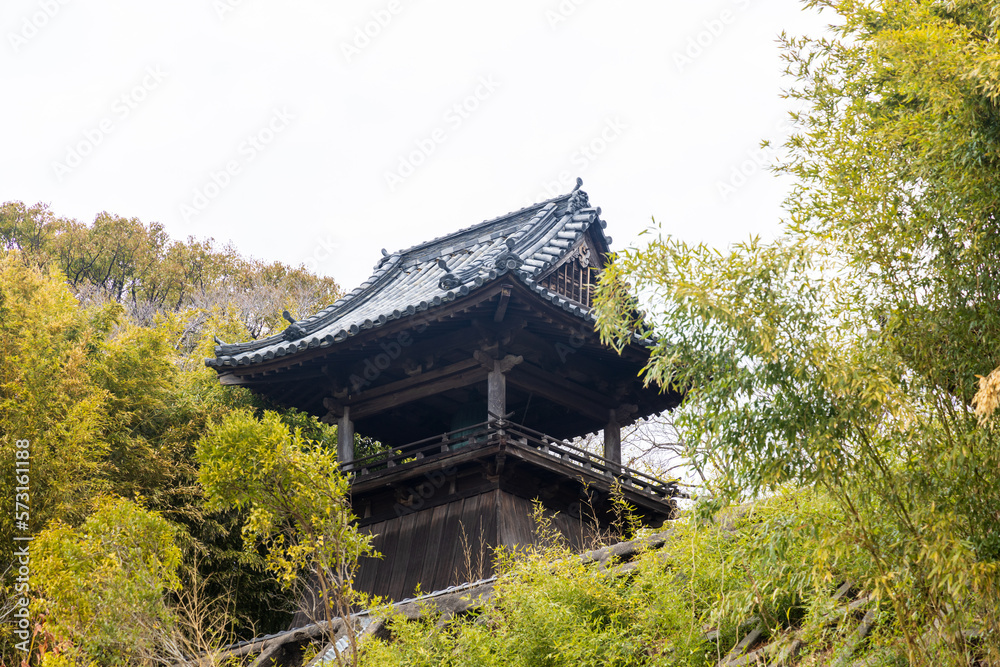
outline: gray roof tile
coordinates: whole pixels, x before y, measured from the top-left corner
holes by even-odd
[[[206,360],[207,365],[221,369],[256,364],[307,349],[336,345],[364,331],[453,300],[507,274],[519,279],[547,300],[588,321],[593,319],[589,311],[541,287],[535,280],[544,270],[556,263],[587,229],[593,227],[598,239],[605,245],[604,225],[597,209],[589,207],[585,192],[575,191],[382,257],[370,278],[330,306],[296,323],[296,327],[257,341],[219,345],[215,348],[216,358]],[[508,269],[509,252],[522,260],[520,268]],[[447,271],[438,263],[444,259]]]

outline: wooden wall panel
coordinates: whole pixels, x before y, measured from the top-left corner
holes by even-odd
[[[425,552],[422,568],[418,580],[421,584],[421,590],[425,592],[432,592],[433,584],[437,577],[437,571],[442,565],[441,561],[444,550],[444,537],[449,505],[440,505],[428,511],[431,518],[424,540]],[[450,564],[445,567],[451,568]]]
[[[457,522],[458,529],[451,549],[453,570],[448,577],[455,583],[476,579],[469,570],[475,568],[480,542],[488,538],[481,531],[482,525],[479,510],[481,505],[486,506],[490,505],[490,493],[467,498],[461,506],[455,504],[450,520]],[[467,544],[471,552],[471,568],[467,560],[465,552]]]
[[[536,526],[533,517],[533,506],[531,500],[507,493],[501,492],[500,543],[512,548],[516,545],[534,545],[538,543]],[[581,550],[590,548],[594,541],[595,529],[579,518],[563,512],[557,513],[546,511],[553,525],[567,540],[572,549]]]
[[[387,571],[382,565],[383,559],[365,558],[360,561],[355,584],[358,589],[364,591],[384,591],[388,585]],[[385,521],[365,527],[361,530],[376,535],[373,541],[374,549],[384,555],[387,545],[393,545],[398,538],[398,524],[390,521]]]
[[[385,593],[395,601],[409,596],[412,590],[407,590],[407,580],[410,573],[410,566],[413,556],[410,551],[413,540],[417,518],[423,512],[418,512],[405,515],[396,520],[399,526],[399,534],[393,551],[387,550],[385,554],[385,562],[391,565],[390,569],[389,584]]]
[[[374,548],[385,556],[382,560],[364,559],[355,584],[359,589],[400,600],[413,596],[418,584],[425,593],[493,574],[492,558],[494,548],[501,544],[511,549],[537,542],[531,500],[496,489],[485,493],[457,499],[452,502],[367,526],[363,530],[376,534]],[[553,524],[567,539],[573,548],[579,550],[591,547],[593,531],[578,518],[565,513],[550,514]]]
[[[388,596],[395,600],[412,597],[419,583],[422,592],[430,592],[466,581],[469,576],[476,578],[481,574],[492,575],[492,549],[497,543],[499,510],[497,503],[500,491],[491,491],[367,526],[364,530],[377,534],[374,543],[376,550],[385,555],[382,560],[364,559],[355,583],[360,590]],[[465,554],[466,542],[471,550],[471,569]]]

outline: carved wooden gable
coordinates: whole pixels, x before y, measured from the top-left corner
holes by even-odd
[[[595,248],[590,236],[586,234],[564,258],[562,262],[539,280],[539,284],[548,289],[588,308],[592,306],[593,294],[602,264],[604,259]]]

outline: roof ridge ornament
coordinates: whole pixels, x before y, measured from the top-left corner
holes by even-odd
[[[437,261],[438,266],[444,270],[445,274],[439,281],[439,287],[443,290],[451,290],[461,285],[461,281],[459,279],[449,268],[446,261],[442,258],[438,258]]]
[[[583,183],[582,178],[578,177],[576,185],[569,198],[568,203],[568,210],[570,214],[574,214],[581,210],[589,207],[589,198],[587,193],[581,189]]]
[[[283,310],[282,314],[283,318],[291,324],[286,328],[282,334],[283,338],[287,341],[292,341],[300,339],[306,335],[305,329],[297,323],[296,319],[290,314],[288,310]]]
[[[520,268],[524,263],[522,259],[514,250],[517,241],[512,237],[508,237],[505,241],[506,249],[497,256],[494,262],[494,267],[499,270],[514,270]]]
[[[438,258],[436,261],[438,266],[445,271],[445,275],[440,279],[438,284],[440,289],[447,291],[452,290],[472,280],[479,272],[479,266],[477,265],[461,270],[456,274],[449,268],[444,258]]]

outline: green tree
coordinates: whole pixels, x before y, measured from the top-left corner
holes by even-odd
[[[56,216],[43,204],[28,206],[19,201],[0,204],[0,250],[19,250],[24,261],[44,268],[61,270],[74,294],[85,303],[119,302],[131,319],[141,325],[151,325],[157,314],[195,308],[224,308],[245,325],[236,337],[240,339],[268,336],[286,326],[280,312],[285,309],[297,314],[311,314],[333,303],[342,293],[334,279],[313,275],[303,268],[243,257],[232,245],[221,245],[210,239],[171,240],[162,225],[101,212],[92,223]]]
[[[40,203],[30,207],[21,202],[7,202],[0,206],[0,250],[19,250],[29,256],[36,256],[49,243],[56,224],[55,217],[46,205]]]
[[[249,550],[260,544],[266,546],[266,565],[284,585],[291,587],[304,575],[315,578],[318,589],[321,620],[325,620],[333,633],[335,619],[348,619],[352,607],[363,599],[352,588],[359,558],[372,554],[371,537],[357,531],[349,500],[349,480],[339,473],[335,452],[314,441],[304,439],[301,428],[291,428],[276,412],[266,411],[259,421],[252,413],[235,411],[213,426],[199,444],[200,477],[210,507],[220,510],[232,508],[247,512],[243,533]],[[343,624],[349,644],[347,655],[338,655],[339,662],[357,663],[358,649],[353,623]]]
[[[969,650],[960,631],[983,627],[996,637],[1000,596],[1000,453],[994,429],[980,427],[972,405],[978,378],[1000,365],[1000,227],[997,204],[1000,199],[1000,48],[997,39],[1000,2],[918,0],[865,2],[828,0],[804,4],[834,12],[839,21],[829,38],[784,38],[784,52],[794,84],[787,96],[801,106],[781,170],[795,177],[783,239],[768,245],[754,240],[721,253],[658,234],[647,246],[622,252],[604,274],[598,301],[599,325],[604,339],[620,346],[634,333],[658,336],[646,379],[689,392],[678,422],[694,460],[716,471],[719,488],[731,498],[764,495],[788,483],[818,488],[835,499],[847,520],[839,533],[827,535],[830,562],[857,548],[868,554],[872,566],[863,584],[890,602],[914,663],[930,663],[933,642],[946,641],[956,662]],[[996,661],[1000,644],[990,639],[976,652]],[[640,319],[635,300],[647,311]]]
[[[128,288],[120,298],[96,298],[88,289],[106,290],[82,278],[75,295],[50,251],[66,249],[66,263],[73,263],[73,245],[53,241],[67,225],[41,206],[30,208],[10,204],[0,207],[0,229],[5,247],[0,254],[0,475],[6,488],[13,488],[15,441],[31,441],[30,532],[38,532],[55,519],[76,527],[93,511],[93,499],[105,493],[135,500],[173,523],[189,558],[196,558],[208,597],[232,595],[237,626],[242,633],[275,631],[287,625],[291,604],[277,583],[265,573],[263,550],[243,550],[239,531],[246,516],[237,511],[207,511],[197,476],[195,445],[210,423],[236,408],[263,409],[267,404],[244,389],[220,386],[214,372],[204,366],[204,358],[212,355],[212,332],[234,341],[249,336],[238,305],[221,300],[210,308],[147,311],[142,323],[130,316],[135,310]],[[185,271],[192,290],[202,289],[191,277],[200,270],[210,290],[220,274],[241,274],[239,255],[215,253],[209,245],[194,242],[173,245],[181,257],[175,269]],[[14,531],[13,493],[0,498],[0,563],[9,563]],[[142,237],[137,223],[109,217],[103,223],[103,238]],[[284,417],[319,438],[330,437],[326,427],[306,415],[285,413]],[[0,586],[0,616],[10,612],[10,586]],[[81,225],[78,257],[87,257],[88,229]],[[157,274],[148,270],[140,282],[143,290]],[[6,659],[7,642],[0,640],[0,659]],[[10,584],[10,571],[0,571],[4,584]],[[146,245],[133,246],[142,255],[148,254]]]
[[[246,514],[234,510],[212,511],[206,507],[203,489],[198,480],[198,464],[195,457],[196,445],[213,420],[220,420],[232,410],[261,410],[266,403],[243,388],[221,387],[214,373],[202,363],[214,344],[206,331],[217,331],[227,335],[242,328],[241,324],[223,313],[189,309],[181,312],[158,315],[152,327],[138,326],[126,320],[121,322],[90,365],[93,381],[107,392],[107,418],[103,438],[109,448],[102,467],[109,489],[123,497],[139,499],[145,507],[156,511],[179,528],[186,559],[197,562],[206,598],[232,597],[235,628],[242,634],[274,632],[287,626],[291,604],[277,583],[266,574],[263,551],[242,549],[241,530]],[[318,423],[315,419],[295,413],[284,418],[297,420],[307,428]]]
[[[53,522],[32,544],[32,569],[40,594],[33,604],[44,619],[44,629],[55,636],[57,650],[84,664],[94,661],[101,665],[130,664],[147,661],[159,652],[159,644],[169,636],[175,620],[167,604],[167,593],[179,587],[178,571],[182,552],[175,542],[176,529],[163,518],[132,503],[121,499],[104,499],[98,502],[97,510],[76,529],[59,521]]]
[[[88,372],[89,354],[100,342],[102,323],[109,315],[106,311],[82,312],[57,273],[46,273],[21,261],[17,252],[0,255],[0,451],[3,488],[13,489],[14,449],[16,440],[30,440],[31,530],[39,529],[53,518],[76,522],[88,514],[90,498],[104,487],[100,469],[108,447],[101,437],[106,421],[106,393],[92,383]],[[0,544],[6,554],[13,532],[13,495],[8,493],[0,501]]]

